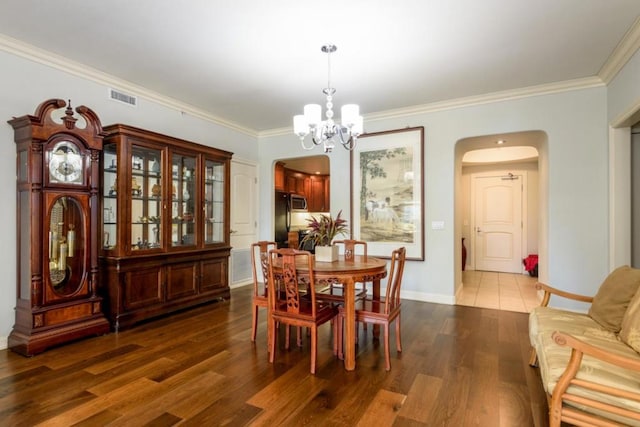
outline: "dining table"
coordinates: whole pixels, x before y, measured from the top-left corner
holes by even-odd
[[[344,322],[344,365],[346,370],[351,371],[356,369],[356,325],[355,316],[356,296],[355,287],[356,283],[372,282],[372,300],[380,300],[380,281],[387,276],[387,265],[386,260],[370,256],[356,255],[351,259],[347,260],[343,255],[339,255],[338,260],[331,262],[324,262],[313,260],[312,268],[317,286],[323,283],[339,283],[343,285],[344,310],[345,317]],[[300,264],[296,267],[300,274],[304,275],[309,266]],[[379,328],[374,328],[374,335],[379,334]]]

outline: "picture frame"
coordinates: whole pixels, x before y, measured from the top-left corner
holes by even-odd
[[[352,239],[367,241],[368,255],[384,258],[389,258],[393,250],[405,246],[408,260],[424,260],[424,127],[407,128],[364,134],[358,138],[357,146],[351,151],[351,234]]]

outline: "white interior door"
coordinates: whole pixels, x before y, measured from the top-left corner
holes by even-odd
[[[523,269],[522,260],[523,201],[524,175],[511,173],[500,176],[474,176],[472,182],[473,188],[472,195],[474,199],[472,205],[474,209],[474,230],[475,266],[476,270],[522,273]]]
[[[230,284],[235,285],[242,284],[252,280],[252,272],[250,264],[250,245],[257,240],[257,223],[258,211],[257,188],[257,164],[232,160],[230,173],[231,177],[230,188],[231,197],[230,216],[230,225],[231,233],[230,242],[232,247],[230,267]]]

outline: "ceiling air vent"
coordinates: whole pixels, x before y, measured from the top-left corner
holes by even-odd
[[[137,97],[112,89],[109,89],[109,99],[113,100],[127,104],[131,106],[137,106]]]

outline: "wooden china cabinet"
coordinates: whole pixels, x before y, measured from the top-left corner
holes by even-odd
[[[121,124],[104,127],[102,199],[102,275],[108,297],[107,308],[112,327],[115,331],[146,319],[199,304],[229,297],[228,274],[228,262],[230,253],[229,194],[230,161],[232,153]]]
[[[39,105],[34,114],[15,118],[8,122],[14,127],[17,157],[17,296],[15,325],[8,338],[8,347],[21,354],[31,356],[53,346],[91,335],[103,334],[109,332],[109,324],[103,312],[102,299],[99,294],[99,193],[100,171],[99,162],[103,139],[102,126],[94,112],[83,106],[74,109],[62,99],[51,99]]]

